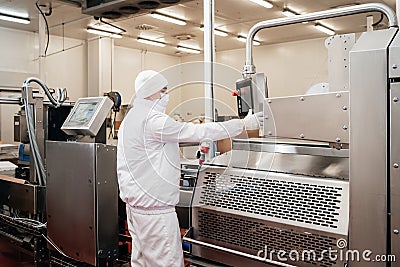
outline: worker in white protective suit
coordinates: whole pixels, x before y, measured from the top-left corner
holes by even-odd
[[[166,267],[183,266],[183,253],[179,227],[175,207],[178,202],[179,196],[180,162],[179,142],[192,142],[213,141],[231,137],[238,135],[245,129],[250,130],[258,129],[262,114],[247,115],[243,120],[236,119],[225,122],[197,124],[177,122],[164,113],[170,96],[166,93],[168,82],[164,76],[152,70],[147,70],[139,73],[135,81],[136,96],[133,103],[133,107],[128,113],[123,121],[119,130],[117,163],[118,179],[121,198],[126,204],[128,228],[132,238],[132,244],[131,267],[138,267]]]

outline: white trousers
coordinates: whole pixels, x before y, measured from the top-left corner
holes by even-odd
[[[182,245],[179,226],[177,216],[174,208],[170,208],[161,210],[152,210],[150,211],[138,210],[126,205],[128,227],[132,240],[131,267],[184,267]]]

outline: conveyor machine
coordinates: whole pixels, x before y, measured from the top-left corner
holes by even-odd
[[[238,140],[233,141],[232,151],[217,157],[200,170],[192,204],[192,227],[183,240],[192,244],[192,255],[233,266],[399,266],[395,261],[400,259],[399,237],[400,217],[400,143],[400,103],[400,40],[395,14],[391,9],[382,4],[364,4],[353,7],[347,7],[261,22],[252,27],[247,40],[244,76],[253,83],[240,82],[246,87],[238,86],[239,96],[244,103],[238,105],[240,109],[252,107],[257,111],[264,109],[263,138]],[[388,19],[388,29],[363,33],[350,51],[350,62],[346,67],[349,77],[347,91],[342,88],[330,88],[331,93],[274,98],[260,97],[264,92],[252,61],[252,40],[260,29],[374,11],[384,13]]]

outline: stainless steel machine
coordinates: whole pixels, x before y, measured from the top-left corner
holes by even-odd
[[[44,262],[47,258],[46,242],[43,236],[46,232],[46,180],[45,164],[44,160],[45,156],[45,139],[50,138],[59,137],[50,124],[58,124],[51,118],[57,113],[57,109],[64,110],[64,108],[69,108],[70,104],[64,102],[66,99],[66,90],[60,88],[51,93],[48,87],[39,79],[32,77],[23,82],[21,98],[0,98],[0,104],[10,104],[23,106],[19,115],[16,116],[14,122],[14,129],[17,133],[14,137],[20,142],[25,145],[23,153],[19,153],[29,156],[29,160],[20,158],[16,163],[26,169],[16,177],[0,176],[0,202],[1,206],[0,217],[0,234],[15,243],[26,251],[32,252],[36,263],[39,265]],[[33,90],[31,86],[32,82],[38,84],[47,96],[48,100],[44,102],[44,95],[39,94],[37,90]],[[59,117],[63,117],[61,113],[58,113]]]
[[[241,98],[251,107],[259,109],[261,103],[264,111],[264,123],[261,139],[234,140],[232,151],[218,157],[203,166],[199,174],[192,202],[192,227],[183,240],[192,244],[192,255],[233,266],[399,266],[400,252],[399,228],[400,224],[399,122],[400,72],[400,40],[395,13],[383,4],[365,4],[256,23],[249,32],[246,47],[246,64],[243,71],[245,78],[251,81],[256,71],[252,59],[252,40],[260,29],[368,12],[382,12],[388,19],[388,29],[363,33],[350,51],[350,63],[341,77],[350,77],[328,93],[264,99],[257,101],[265,88],[257,89],[257,81],[250,87],[245,83],[239,84],[238,89],[245,88],[244,92],[252,88],[251,96]]]
[[[47,235],[50,242],[48,248],[66,257],[95,266],[105,266],[112,263],[118,256],[118,189],[116,169],[116,147],[95,142],[95,137],[98,133],[114,103],[107,97],[90,97],[78,99],[61,128],[64,131],[72,137],[73,141],[47,141],[46,146],[48,183],[46,199],[47,213]],[[58,257],[51,257],[50,262],[60,263]]]
[[[80,98],[75,104],[63,102],[67,99],[65,90],[57,89],[57,94],[52,94],[45,84],[37,78],[29,78],[23,83],[22,98],[1,98],[0,103],[23,105],[22,109],[14,118],[14,136],[17,142],[21,142],[19,159],[17,163],[21,168],[23,173],[12,177],[0,175],[0,235],[16,245],[24,252],[33,254],[36,267],[49,265],[64,266],[109,266],[118,256],[118,188],[116,174],[116,147],[96,142],[105,138],[105,121],[114,102],[107,97]],[[44,96],[33,91],[30,84],[36,82],[45,92],[50,101],[43,101]]]

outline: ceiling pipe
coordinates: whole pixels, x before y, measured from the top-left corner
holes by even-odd
[[[60,2],[74,6],[80,8],[82,7],[82,1],[76,0],[58,0],[56,1]]]
[[[388,27],[398,27],[397,22],[397,18],[395,12],[391,8],[384,4],[378,3],[371,3],[369,4],[362,4],[354,6],[333,9],[300,15],[293,17],[289,17],[269,20],[260,22],[256,24],[251,28],[247,37],[246,46],[246,60],[245,64],[243,68],[243,76],[247,76],[256,73],[255,65],[253,65],[252,50],[252,42],[257,32],[262,29],[295,24],[299,23],[312,21],[339,17],[346,16],[363,13],[374,12],[379,12],[384,14],[388,19]]]

